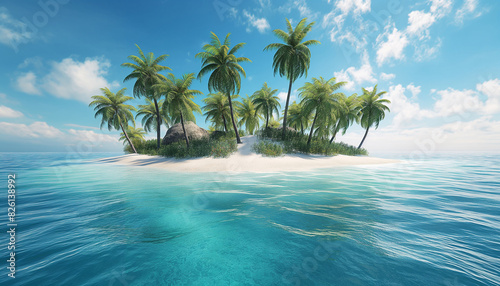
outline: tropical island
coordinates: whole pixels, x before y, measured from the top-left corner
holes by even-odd
[[[138,160],[145,164],[149,156],[161,156],[173,159],[167,162],[177,162],[181,159],[207,157],[218,158],[237,157],[238,162],[244,161],[242,156],[261,154],[259,158],[288,156],[287,161],[279,163],[278,158],[266,158],[260,166],[273,166],[269,169],[295,169],[287,167],[292,157],[300,161],[295,163],[307,168],[300,160],[312,159],[324,161],[313,166],[328,167],[343,161],[342,165],[382,163],[394,161],[364,157],[351,157],[358,155],[368,155],[368,151],[362,148],[370,128],[377,128],[388,110],[389,100],[381,98],[386,92],[378,92],[376,84],[371,90],[363,88],[361,94],[346,95],[339,90],[348,82],[337,82],[336,78],[314,77],[298,89],[300,101],[289,103],[293,84],[300,77],[307,76],[310,64],[311,52],[309,47],[321,43],[315,40],[304,40],[315,23],[304,18],[294,27],[286,20],[287,31],[277,29],[273,31],[282,43],[273,43],[266,46],[263,51],[275,51],[272,66],[275,74],[288,79],[288,91],[284,111],[280,114],[281,105],[277,95],[278,89],[273,89],[265,83],[250,96],[240,97],[241,77],[247,75],[240,63],[251,62],[248,58],[235,55],[246,45],[242,43],[231,46],[230,33],[222,41],[212,32],[210,40],[194,58],[201,59],[201,68],[197,75],[190,73],[177,77],[173,73],[161,74],[172,69],[160,64],[167,59],[167,55],[156,56],[152,53],[145,54],[137,45],[139,55],[130,55],[122,66],[132,71],[123,80],[134,81],[133,96],[146,101],[137,107],[127,104],[133,97],[125,96],[126,87],[114,93],[107,88],[102,88],[102,95],[94,95],[89,106],[94,107],[95,117],[101,117],[101,127],[120,130],[125,152],[134,154],[102,161],[132,164]],[[366,131],[358,147],[335,141],[337,133],[345,134],[354,123],[360,124]],[[189,88],[195,79],[201,79],[208,76],[208,95],[202,100],[205,105],[201,107],[192,100],[196,97],[204,95],[202,91]],[[211,125],[208,131],[196,125],[195,113],[203,114]],[[156,139],[145,140],[145,135],[150,132],[156,132]],[[143,128],[137,128],[135,120],[140,118]],[[168,128],[166,135],[162,137],[162,126]]]

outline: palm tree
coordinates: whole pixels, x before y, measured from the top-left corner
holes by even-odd
[[[146,133],[143,128],[136,128],[128,125],[126,134],[123,132],[121,132],[121,136],[119,140],[124,142],[125,145],[127,141],[124,141],[129,137],[131,142],[135,143],[134,146],[141,142],[145,141],[145,137],[144,136]],[[132,147],[130,144],[128,146]]]
[[[221,43],[218,37],[211,31],[211,42],[203,46],[203,52],[198,53],[195,57],[202,59],[202,67],[198,75],[198,79],[209,73],[208,87],[210,92],[217,91],[225,93],[228,99],[233,127],[236,134],[237,143],[241,143],[235,120],[231,96],[233,94],[238,94],[241,86],[241,74],[246,77],[246,73],[239,63],[244,62],[251,62],[248,58],[235,56],[236,52],[246,44],[244,43],[239,43],[230,50],[230,34],[227,34],[223,43]]]
[[[354,94],[346,98],[345,95],[339,99],[339,103],[338,107],[336,111],[336,121],[335,121],[333,134],[331,138],[330,143],[332,143],[336,136],[339,130],[342,129],[342,135],[344,135],[349,127],[355,122],[359,122],[360,110],[360,106],[357,94]]]
[[[279,97],[275,95],[278,91],[278,89],[273,90],[264,83],[263,87],[257,91],[253,95],[254,99],[253,102],[255,105],[257,112],[263,113],[266,119],[266,124],[265,128],[268,128],[269,123],[269,119],[272,118],[273,112],[277,113],[277,117],[279,117],[279,108],[281,107],[279,101]]]
[[[307,82],[304,86],[299,89],[301,92],[300,94],[303,99],[302,101],[304,112],[311,115],[314,111],[314,118],[310,130],[310,132],[307,144],[309,147],[317,120],[320,116],[323,118],[330,116],[337,103],[337,98],[341,95],[341,93],[333,93],[347,83],[345,82],[341,82],[335,83],[336,78],[334,77],[327,81],[321,77],[319,78],[313,78],[311,83]]]
[[[362,87],[363,93],[361,97],[361,107],[360,112],[361,116],[360,121],[362,127],[367,129],[366,130],[365,134],[358,148],[360,149],[365,140],[369,130],[371,126],[375,125],[375,129],[377,129],[381,120],[385,119],[385,111],[390,112],[389,106],[384,105],[392,103],[386,99],[380,99],[380,95],[381,96],[387,92],[384,91],[377,94],[377,84],[371,92],[363,88]]]
[[[142,115],[142,120],[141,122],[146,132],[150,132],[157,129],[157,118],[156,107],[153,101],[147,98],[146,99],[146,105],[139,105],[139,109],[136,115],[136,119]],[[168,129],[170,126],[170,121],[167,110],[163,108],[163,104],[164,100],[159,100],[158,104],[160,108],[161,124],[166,126]]]
[[[202,115],[206,116],[206,121],[210,121],[214,123],[215,128],[223,126],[225,132],[228,132],[227,122],[226,124],[227,119],[231,117],[231,113],[228,98],[223,93],[219,92],[217,93],[212,93],[207,96],[203,101],[206,105],[202,108],[205,113]]]
[[[125,77],[124,82],[130,80],[135,79],[136,81],[134,85],[133,92],[134,97],[139,97],[143,96],[153,101],[155,106],[157,125],[156,129],[157,133],[157,148],[160,149],[161,127],[161,123],[162,125],[160,108],[158,103],[159,97],[155,92],[152,86],[158,82],[158,80],[165,80],[165,76],[158,73],[165,70],[171,70],[169,67],[160,65],[160,62],[164,61],[169,55],[160,55],[159,57],[155,58],[153,53],[144,54],[138,45],[137,46],[139,53],[139,57],[131,54],[128,58],[134,63],[123,63],[122,66],[132,68],[133,70],[129,75]]]
[[[239,127],[245,125],[245,129],[249,134],[253,135],[255,130],[259,128],[259,120],[263,118],[257,111],[252,98],[247,95],[246,98],[243,98],[243,102],[235,102],[236,106],[237,113],[240,120],[238,123]]]
[[[274,34],[286,44],[274,43],[265,47],[264,50],[276,50],[273,60],[273,64],[274,74],[278,73],[281,77],[285,76],[289,81],[289,86],[284,114],[283,124],[282,138],[284,141],[287,124],[287,116],[290,97],[293,82],[297,79],[305,74],[306,78],[310,63],[311,54],[308,46],[309,46],[321,43],[316,40],[310,40],[302,42],[314,24],[314,22],[306,25],[307,18],[303,18],[297,25],[294,30],[288,18],[286,20],[287,28],[287,32],[279,29],[273,30]]]
[[[201,114],[201,109],[197,104],[193,102],[194,95],[202,94],[202,92],[197,90],[191,90],[189,89],[192,83],[195,78],[193,73],[183,75],[183,78],[177,78],[172,74],[170,73],[165,81],[161,81],[154,86],[158,93],[167,97],[163,104],[164,108],[168,109],[169,113],[171,117],[180,119],[187,147],[189,149],[189,140],[184,124],[185,120],[196,121],[192,112],[197,112]]]
[[[290,106],[288,111],[289,115],[289,125],[295,129],[297,130],[301,129],[301,134],[304,134],[304,130],[309,126],[311,114],[307,114],[304,110],[302,102],[298,103],[294,101]]]
[[[102,116],[100,128],[102,128],[106,123],[109,131],[113,129],[117,130],[121,129],[125,136],[134,153],[137,153],[135,147],[125,131],[124,125],[128,127],[128,122],[131,121],[135,127],[134,119],[132,111],[136,111],[135,107],[124,103],[134,98],[123,95],[126,89],[126,88],[121,89],[115,94],[113,93],[107,88],[100,88],[104,95],[96,95],[92,96],[93,101],[89,105],[89,107],[94,107],[95,117]]]

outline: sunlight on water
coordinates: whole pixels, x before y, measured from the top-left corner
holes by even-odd
[[[304,173],[264,174],[183,174],[147,168],[92,164],[81,160],[68,159],[62,154],[24,154],[0,153],[2,183],[6,184],[7,172],[16,172],[18,179],[18,237],[16,285],[392,285],[500,285],[500,158],[493,156],[474,156],[458,158],[442,156],[420,162],[360,167],[338,168]],[[3,274],[0,284],[11,282]],[[2,224],[6,224],[6,216],[2,216]],[[96,153],[93,158],[106,156]]]

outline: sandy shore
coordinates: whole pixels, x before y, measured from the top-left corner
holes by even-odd
[[[150,167],[182,172],[267,172],[298,171],[322,168],[327,168],[343,166],[397,163],[400,161],[395,160],[376,158],[364,156],[351,156],[339,155],[330,157],[315,155],[305,155],[301,154],[287,155],[280,157],[265,157],[252,151],[251,147],[258,139],[254,136],[242,137],[243,144],[239,144],[237,152],[227,158],[209,158],[187,159],[170,159],[159,156],[153,156],[132,154],[95,160],[94,162],[133,166]]]

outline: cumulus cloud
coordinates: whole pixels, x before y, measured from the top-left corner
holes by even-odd
[[[370,12],[371,8],[371,0],[340,0],[336,1],[335,5],[342,13],[343,14],[348,14],[351,12],[355,14],[360,14],[368,12]],[[331,0],[327,1],[331,3]]]
[[[66,58],[59,62],[52,62],[49,73],[39,80],[37,75],[32,71],[22,74],[17,78],[16,83],[17,88],[21,91],[30,94],[41,94],[42,90],[49,94],[60,98],[77,100],[85,103],[89,103],[92,95],[100,94],[100,88],[107,87],[111,89],[119,86],[117,82],[110,82],[104,77],[107,75],[110,64],[108,60],[100,58],[86,58],[83,62],[75,60],[71,58]]]
[[[362,63],[361,67],[357,69],[354,67],[350,67],[345,70],[341,70],[340,72],[335,72],[334,75],[339,83],[341,81],[345,81],[348,83],[343,87],[349,91],[354,91],[358,87],[363,84],[368,83],[376,83],[376,81],[372,67],[370,64],[369,59],[367,53],[365,53],[362,59]]]
[[[377,52],[377,62],[379,66],[393,59],[401,60],[405,57],[403,51],[409,43],[408,39],[405,33],[400,31],[393,25],[390,24],[385,27],[385,32],[377,37],[377,42],[379,42]]]
[[[488,114],[492,114],[500,112],[500,79],[496,79],[492,80],[486,81],[477,85],[476,88],[479,92],[487,96],[487,99],[485,103],[483,108],[484,112]]]
[[[0,122],[0,133],[11,136],[25,138],[55,138],[64,134],[58,129],[54,127],[49,125],[45,122],[38,121],[29,125],[16,123]]]
[[[268,22],[265,18],[258,18],[256,17],[252,14],[245,10],[243,10],[243,14],[247,19],[250,26],[252,26],[257,29],[260,33],[264,33],[271,28]],[[247,29],[248,31],[250,30],[248,29]]]
[[[408,14],[409,18],[408,20],[409,24],[407,28],[407,32],[411,35],[415,35],[421,40],[429,37],[429,29],[436,20],[436,16],[431,13],[427,13],[423,11],[413,11]]]
[[[109,61],[103,59],[91,58],[87,58],[82,63],[71,58],[67,58],[59,62],[53,62],[51,71],[48,75],[44,77],[44,82],[43,87],[45,91],[59,98],[70,99],[81,101],[85,103],[89,103],[92,95],[100,94],[100,88],[106,87],[113,88],[118,86],[118,82],[109,82],[105,77],[110,66]]]
[[[394,74],[389,74],[382,72],[380,75],[380,79],[383,80],[388,81],[393,79],[397,76]]]
[[[78,142],[84,142],[91,143],[97,145],[108,142],[109,143],[119,143],[118,139],[109,135],[100,133],[96,133],[95,131],[91,130],[79,130],[71,129],[67,132],[74,137],[70,139],[72,139]]]
[[[24,115],[20,112],[12,109],[6,106],[2,105],[0,105],[0,118],[18,118],[23,116]]]
[[[23,74],[22,74],[17,78],[16,83],[16,87],[21,91],[28,94],[39,95],[42,93],[38,87],[37,80],[37,76],[32,72],[28,72]]]

